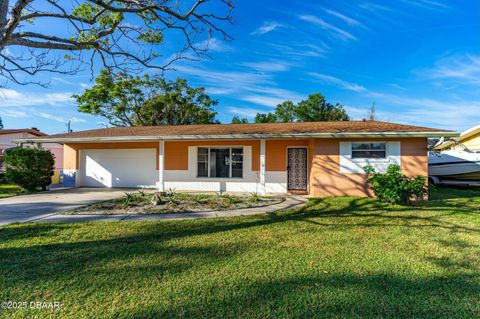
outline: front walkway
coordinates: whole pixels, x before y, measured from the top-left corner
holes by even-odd
[[[202,212],[159,214],[142,214],[120,215],[71,215],[59,214],[51,215],[35,220],[35,222],[80,222],[103,221],[134,221],[157,220],[174,220],[187,219],[210,218],[228,217],[252,215],[266,213],[273,213],[279,211],[300,207],[306,204],[308,200],[307,198],[300,196],[287,196],[284,202],[273,205],[261,207],[221,211]]]

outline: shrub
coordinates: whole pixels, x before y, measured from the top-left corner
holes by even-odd
[[[400,165],[389,165],[386,173],[378,173],[371,166],[366,166],[364,169],[368,176],[367,182],[371,185],[374,192],[377,197],[381,202],[394,204],[409,205],[413,198],[423,198],[427,191],[426,182],[426,176],[417,176],[413,178],[410,178],[401,173]]]
[[[250,194],[250,200],[252,203],[256,203],[260,201],[261,198],[259,194],[255,192],[251,193]]]
[[[38,187],[44,189],[51,184],[51,180],[54,173],[54,157],[51,151],[32,148],[13,148],[15,149],[8,150],[5,155],[5,165],[6,169],[5,176],[8,181],[20,186],[25,189],[30,190],[34,190]]]

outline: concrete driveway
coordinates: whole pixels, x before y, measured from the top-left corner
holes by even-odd
[[[57,213],[101,201],[112,199],[121,196],[126,192],[132,190],[124,189],[90,188],[71,188],[73,189],[56,190],[45,192],[0,199],[0,226],[15,223],[31,221],[45,217],[52,214]]]

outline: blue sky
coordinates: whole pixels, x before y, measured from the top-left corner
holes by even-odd
[[[321,92],[329,101],[343,104],[353,119],[364,119],[371,104],[375,102],[378,119],[388,121],[461,131],[480,123],[480,0],[447,1],[443,0],[349,1],[241,0],[236,2],[234,13],[235,24],[228,29],[235,40],[225,42],[217,37],[211,39],[209,57],[195,62],[182,61],[175,65],[175,69],[166,73],[168,78],[185,77],[193,85],[206,87],[208,93],[219,100],[218,118],[227,124],[234,115],[251,118],[258,112],[272,111],[278,103],[287,100],[299,101],[312,93]],[[42,75],[50,80],[49,88],[10,85],[0,91],[0,113],[6,128],[37,127],[48,134],[66,131],[65,123],[71,119],[74,131],[102,127],[103,120],[77,112],[70,96],[91,86],[90,73],[86,71],[73,76],[50,74]]]

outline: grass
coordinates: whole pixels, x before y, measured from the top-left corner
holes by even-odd
[[[433,193],[430,202],[410,207],[383,205],[374,200],[349,197],[312,200],[307,207],[279,214],[232,218],[159,222],[84,223],[78,224],[29,224],[13,225],[0,228],[0,301],[59,301],[62,305],[58,311],[28,309],[0,311],[0,316],[11,318],[33,317],[82,318],[285,318],[290,317],[315,318],[480,318],[480,191],[440,188]]]
[[[0,186],[0,198],[4,198],[14,196],[21,192],[21,187],[20,187],[16,185],[3,184],[1,185]]]
[[[263,196],[253,193],[249,196],[241,196],[225,194],[205,194],[179,193],[170,191],[161,196],[159,205],[155,205],[151,202],[155,194],[152,192],[138,191],[140,192],[128,192],[124,195],[118,198],[93,204],[70,211],[69,214],[154,214],[203,211],[216,211],[264,206],[279,203],[285,199],[281,198]]]

